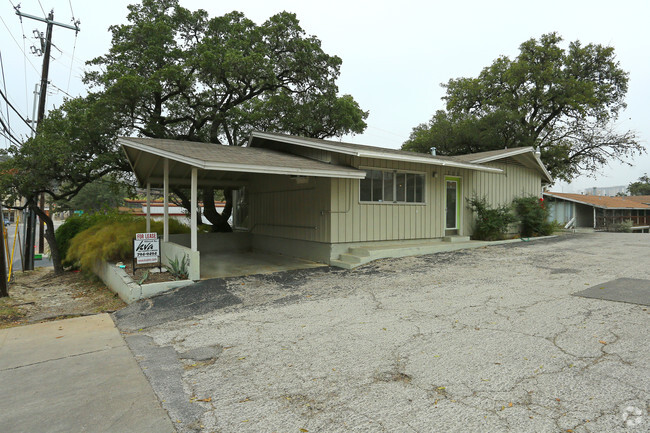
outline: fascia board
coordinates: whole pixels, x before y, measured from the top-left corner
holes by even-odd
[[[530,152],[534,152],[534,149],[531,147],[524,147],[526,148],[515,149],[508,152],[499,154],[500,155],[495,155],[489,156],[472,161],[472,163],[477,164],[489,162],[525,153]]]
[[[503,170],[493,167],[488,167],[451,161],[419,157],[416,155],[413,156],[385,154],[380,152],[367,152],[358,152],[357,156],[369,158],[391,160],[425,164],[432,165],[467,169],[472,170],[499,173],[503,173]]]
[[[118,138],[118,142],[123,146],[127,146],[158,156],[179,162],[202,169],[205,169],[205,164],[203,161],[193,158],[188,157],[164,150],[152,147],[122,138]]]

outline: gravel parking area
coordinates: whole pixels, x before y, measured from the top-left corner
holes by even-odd
[[[352,271],[324,268],[201,282],[203,294],[212,290],[227,302],[211,304],[209,312],[198,303],[194,309],[185,305],[173,314],[174,297],[188,296],[186,289],[120,310],[115,319],[179,431],[228,432],[650,432],[650,318],[647,306],[571,296],[575,292],[618,278],[650,279],[650,235],[595,233],[416,257],[380,260]]]

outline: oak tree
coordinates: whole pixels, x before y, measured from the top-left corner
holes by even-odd
[[[570,42],[567,48],[561,47],[562,38],[555,32],[521,43],[519,55],[513,59],[503,55],[481,71],[478,77],[452,79],[442,86],[446,89],[446,110],[439,110],[428,123],[416,126],[402,148],[427,153],[434,146],[439,154],[452,155],[497,149],[507,147],[531,146],[539,147],[543,161],[553,176],[560,179],[569,180],[581,174],[590,174],[603,165],[613,161],[622,161],[631,156],[645,152],[632,131],[619,132],[613,125],[626,105],[624,99],[628,88],[629,74],[622,69],[614,54],[614,48],[595,44],[583,45],[580,41]]]

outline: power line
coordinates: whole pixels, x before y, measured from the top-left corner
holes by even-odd
[[[19,145],[21,144],[19,140],[15,137],[7,127],[7,126],[4,121],[0,117],[0,124],[4,130],[5,131],[0,131],[4,137],[9,139],[9,140],[14,142],[15,144]]]
[[[77,35],[76,33],[75,35],[75,40],[73,48],[72,56],[70,64],[70,68],[67,86],[66,89],[66,94],[69,89],[71,78],[73,67],[74,56],[76,51]],[[72,9],[72,5],[70,4],[71,9]],[[74,13],[73,15],[73,21],[74,19]]]
[[[29,63],[35,71],[35,72],[39,73],[39,71],[29,60],[25,52],[18,42],[16,40],[11,31],[2,17],[0,15],[0,19],[7,29],[7,30],[14,41]]]
[[[6,81],[5,77],[3,60],[1,50],[0,52],[0,67],[2,75],[3,85],[5,94],[7,94],[8,93],[6,87]],[[7,123],[10,130],[11,128],[9,114],[9,108],[7,105]]]
[[[8,99],[6,95],[0,89],[0,95],[12,109],[19,117],[31,130],[35,132],[34,128],[29,123],[11,103]]]
[[[47,15],[42,5],[40,0],[38,0],[38,3],[41,9],[44,16],[46,16]]]

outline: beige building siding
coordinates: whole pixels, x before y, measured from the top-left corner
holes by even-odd
[[[498,168],[504,170],[504,174],[498,174],[475,171],[470,174],[469,181],[464,183],[463,192],[466,198],[471,198],[474,194],[479,197],[486,197],[489,204],[494,207],[510,204],[514,198],[525,196],[531,196],[541,197],[542,191],[542,186],[540,174],[534,170],[518,164],[506,163],[492,163],[484,165]],[[463,229],[465,234],[471,234],[473,223],[473,216],[471,211],[466,205],[465,199]]]
[[[394,170],[425,174],[425,204],[363,203],[359,202],[359,180],[349,179],[310,177],[307,183],[299,184],[288,176],[260,176],[252,181],[249,196],[250,227],[253,234],[305,241],[336,244],[341,243],[440,238],[444,236],[446,176],[461,177],[461,210],[460,235],[470,235],[473,224],[472,212],[467,206],[467,199],[474,195],[487,197],[490,204],[496,206],[510,203],[514,197],[529,195],[541,196],[541,179],[538,172],[515,163],[500,162],[484,164],[504,170],[504,173],[493,173],[389,160],[362,158],[310,149],[301,149],[303,154],[320,160],[358,168]],[[296,150],[289,147],[285,151]]]
[[[329,242],[330,236],[330,222],[328,217],[330,204],[330,178],[309,177],[307,183],[300,183],[288,176],[257,176],[251,183],[248,193],[249,215],[249,226],[252,233],[258,235],[265,235],[283,238],[319,242]]]
[[[516,197],[526,195],[541,196],[541,176],[533,170],[517,164],[494,163],[489,165],[504,170],[503,174],[383,160],[347,157],[339,162],[359,168],[373,168],[425,173],[425,204],[359,203],[359,180],[332,179],[331,225],[332,243],[362,242],[392,240],[409,240],[439,238],[445,236],[444,226],[445,198],[446,187],[445,178],[449,176],[461,178],[461,235],[471,235],[473,223],[473,214],[467,206],[467,198],[471,198],[474,194],[487,197],[490,204],[494,206],[508,204]]]
[[[425,204],[359,203],[359,180],[341,179],[332,179],[332,196],[331,211],[332,243],[359,242],[391,240],[405,240],[435,237],[437,232],[436,227],[435,216],[438,212],[434,191],[435,187],[432,183],[432,167],[422,164],[416,164],[397,161],[349,157],[339,157],[341,163],[362,169],[367,168],[372,168],[420,173],[425,174]]]

